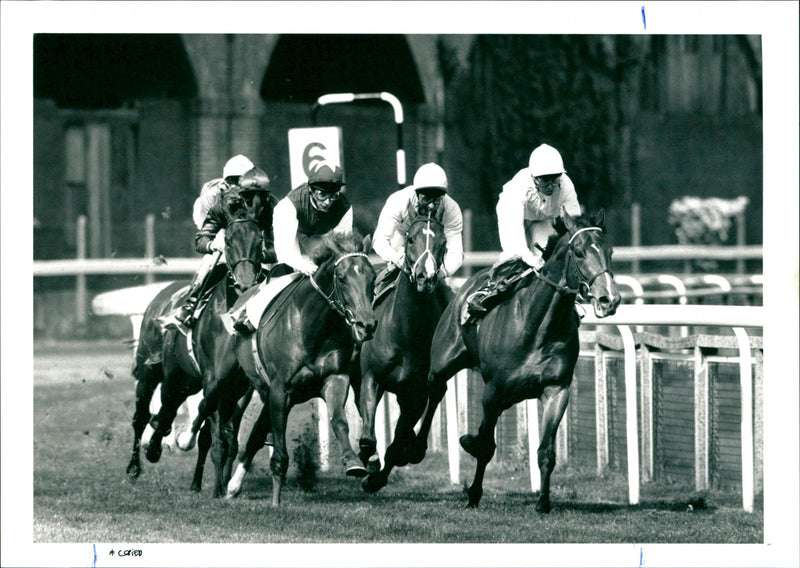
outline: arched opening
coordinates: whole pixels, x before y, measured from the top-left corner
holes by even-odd
[[[197,92],[196,81],[179,35],[168,34],[35,34],[34,39],[34,97],[54,100],[59,107],[92,109],[120,107],[132,99],[155,98],[169,98],[182,99],[194,97]]]
[[[389,35],[361,34],[357,35],[294,34],[281,36],[272,55],[260,89],[261,97],[267,101],[312,103],[321,95],[326,93],[347,92],[365,93],[386,91],[392,93],[406,103],[415,104],[424,103],[425,99],[418,72],[405,37],[401,35]]]

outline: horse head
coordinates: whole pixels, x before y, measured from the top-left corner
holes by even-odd
[[[438,275],[446,250],[446,241],[443,224],[431,215],[430,214],[423,216],[417,216],[410,225],[406,235],[404,271],[418,292],[430,293],[434,291],[438,284]]]
[[[229,219],[225,234],[225,259],[236,287],[241,293],[254,285],[260,280],[263,258],[263,234],[257,218],[262,207],[259,200],[259,204],[244,204],[233,210],[228,208]]]
[[[568,288],[577,290],[584,299],[591,301],[596,316],[601,318],[614,314],[621,299],[611,268],[612,247],[608,241],[604,223],[604,213],[602,209],[596,216],[586,217],[571,217],[562,206],[561,217],[555,221],[555,227],[560,236],[559,243],[569,237],[566,244],[567,248],[566,284]]]
[[[312,284],[328,300],[330,307],[342,315],[350,328],[354,340],[359,344],[372,338],[377,325],[376,317],[372,307],[372,302],[376,273],[367,255],[371,242],[369,236],[362,238],[357,232],[347,233],[339,233],[331,231],[322,238],[321,245],[312,254],[312,259],[319,264],[319,268],[311,279]],[[330,280],[331,292],[324,293],[320,284],[324,285]]]

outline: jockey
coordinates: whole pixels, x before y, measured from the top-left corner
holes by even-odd
[[[223,169],[223,177],[214,179],[207,182],[203,185],[200,195],[195,201],[193,208],[193,220],[198,229],[202,227],[209,210],[218,201],[226,186],[237,185],[241,176],[256,166],[246,157],[240,154],[233,157],[227,161]]]
[[[189,293],[183,304],[173,312],[161,318],[162,326],[174,325],[184,332],[195,324],[195,309],[210,280],[209,275],[219,263],[224,262],[225,228],[228,223],[225,205],[232,209],[236,207],[237,203],[246,202],[251,205],[258,195],[263,206],[256,219],[264,234],[264,263],[274,263],[276,259],[272,233],[272,224],[273,210],[277,201],[270,191],[268,176],[263,170],[253,167],[238,179],[239,185],[226,184],[220,194],[220,198],[212,205],[194,239],[196,251],[205,255],[191,283]]]
[[[535,270],[539,271],[544,263],[541,252],[552,232],[552,221],[559,216],[562,205],[570,215],[580,215],[581,209],[573,183],[567,175],[560,152],[551,146],[542,144],[531,152],[528,167],[521,170],[504,185],[496,207],[499,237],[502,251],[494,269],[508,261],[520,259]],[[489,310],[489,301],[500,291],[496,288],[497,281],[491,276],[482,287],[471,295],[468,301],[468,312],[479,318]]]
[[[413,184],[390,195],[381,211],[373,239],[373,249],[387,264],[376,280],[376,299],[386,286],[395,280],[405,263],[404,238],[414,215],[425,215],[429,212],[443,224],[447,247],[440,273],[440,279],[453,275],[460,267],[463,261],[462,227],[463,223],[461,209],[455,201],[448,193],[448,184],[445,171],[436,163],[427,163],[419,168],[414,177]]]
[[[346,233],[353,232],[353,211],[350,201],[342,192],[345,184],[342,169],[334,164],[321,160],[313,165],[308,177],[308,181],[292,190],[274,206],[273,229],[277,262],[282,263],[309,277],[314,274],[318,267],[304,249],[305,237],[322,235],[332,230],[337,232]],[[240,336],[255,332],[255,328],[243,309],[238,315],[233,327]],[[262,290],[250,300],[254,305],[260,303],[256,298],[269,296]]]

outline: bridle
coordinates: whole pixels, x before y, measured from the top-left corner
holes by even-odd
[[[244,262],[251,263],[255,269],[258,280],[260,278],[263,268],[260,261],[254,260],[250,258],[242,258],[232,263],[230,262],[227,253],[226,255],[226,263],[230,274],[235,286],[240,289],[244,288],[237,280],[235,270],[238,265]],[[251,223],[255,224],[258,230],[259,234],[261,234],[261,230],[260,226],[256,220],[248,218],[244,218],[240,219],[234,219],[228,223],[228,227],[238,223]],[[260,242],[258,246],[262,246]]]
[[[333,265],[333,288],[330,295],[325,293],[316,281],[313,275],[308,278],[313,288],[324,298],[330,309],[343,316],[347,324],[351,326],[355,324],[355,317],[351,309],[341,301],[336,272],[339,265],[344,259],[355,257],[362,257],[368,260],[370,258],[365,253],[359,252],[353,252],[344,254],[337,258]]]
[[[568,282],[567,285],[561,285],[553,281],[541,274],[537,273],[537,277],[556,289],[560,294],[574,294],[579,295],[587,301],[592,297],[591,292],[591,287],[595,280],[603,274],[607,274],[613,279],[613,273],[608,267],[588,277],[584,273],[580,266],[575,260],[572,250],[572,243],[576,236],[583,232],[592,231],[604,231],[599,227],[585,227],[576,231],[571,236],[567,244],[570,248],[567,258],[566,278],[569,278],[570,271],[577,273],[579,281],[577,288],[570,287]]]
[[[406,241],[411,229],[415,224],[426,221],[426,228],[422,231],[425,235],[425,249],[414,262],[413,265],[404,270],[410,281],[413,283],[419,264],[429,257],[437,269],[439,264],[431,249],[431,237],[435,235],[431,228],[431,224],[434,223],[443,228],[443,224],[438,219],[433,218],[429,212],[425,220],[420,218],[412,222],[406,234]],[[408,258],[405,263],[408,264]]]

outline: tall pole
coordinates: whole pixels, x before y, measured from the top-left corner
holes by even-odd
[[[397,176],[398,187],[401,188],[406,185],[406,168],[403,135],[403,124],[404,118],[402,105],[398,98],[392,94],[387,92],[381,92],[379,93],[339,93],[327,94],[320,96],[312,109],[312,120],[314,120],[320,107],[329,104],[351,103],[357,100],[377,99],[387,102],[392,106],[394,113],[394,120],[396,124],[397,142],[396,158]]]

